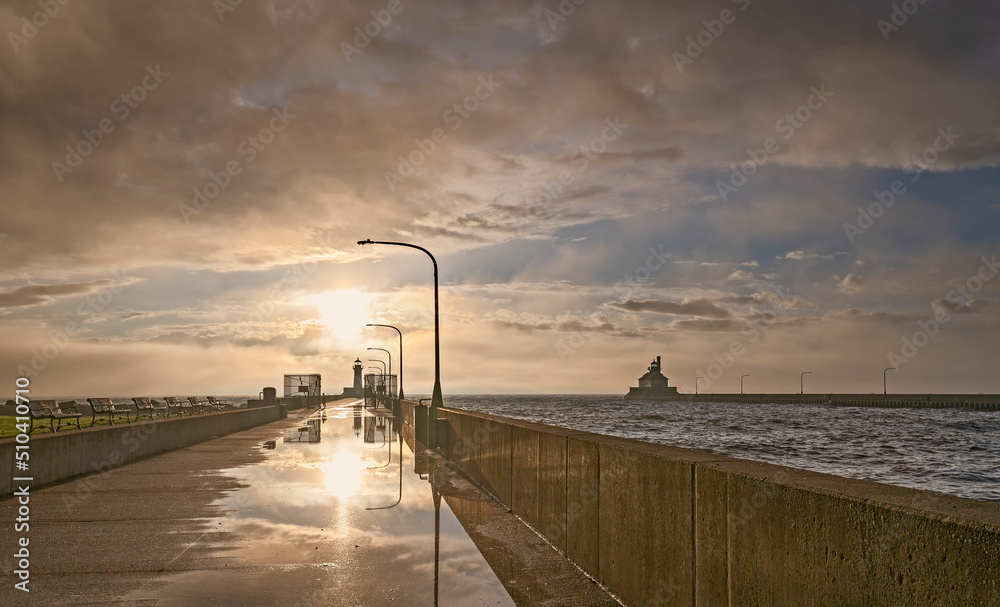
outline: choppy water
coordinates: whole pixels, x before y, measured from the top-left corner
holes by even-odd
[[[853,478],[933,491],[1000,503],[1000,412],[975,411],[956,409],[890,409],[812,405],[772,405],[725,403],[674,403],[627,401],[615,396],[488,395],[446,397],[446,406],[593,432],[713,452],[739,458],[761,461]]]

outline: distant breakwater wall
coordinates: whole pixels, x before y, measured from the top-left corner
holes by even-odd
[[[276,405],[284,405],[292,409],[317,407],[327,403],[349,398],[342,395],[325,395],[321,396],[307,396],[285,397],[277,397],[273,399],[251,399],[246,401],[246,407],[251,408]]]
[[[178,449],[282,419],[290,407],[282,405],[137,422],[62,431],[58,433],[31,434],[28,444],[28,472],[14,471],[16,437],[0,439],[0,499],[10,496],[18,483],[13,481],[13,477],[31,476],[30,484],[32,488],[86,474],[105,471],[144,457]]]
[[[439,411],[438,429],[441,452],[575,563],[630,606],[802,606],[997,605],[1000,601],[1000,505],[726,457],[713,454],[446,408]],[[427,408],[405,400],[401,410],[408,430],[427,418]]]
[[[659,400],[681,402],[713,402],[771,404],[825,404],[841,406],[927,408],[959,408],[981,410],[1000,411],[1000,395],[950,394],[834,394],[743,393],[707,393],[703,394],[682,394],[668,398],[649,400]]]

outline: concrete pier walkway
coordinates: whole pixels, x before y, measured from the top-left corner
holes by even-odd
[[[618,605],[612,597],[447,462],[416,444],[412,450],[394,431],[392,418],[368,413],[348,400],[315,410],[293,412],[287,419],[132,463],[115,469],[30,491],[30,594],[16,590],[14,521],[19,507],[15,497],[0,502],[0,560],[3,566],[1,605],[556,605]]]

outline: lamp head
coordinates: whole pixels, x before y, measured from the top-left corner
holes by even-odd
[[[357,244],[362,246],[366,244],[374,244],[374,243],[370,238],[365,240],[357,241]]]

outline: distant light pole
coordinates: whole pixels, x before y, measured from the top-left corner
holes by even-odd
[[[402,342],[402,333],[397,327],[385,324],[368,323],[366,326],[371,327],[385,327],[393,329],[399,334],[399,365],[398,363],[399,371],[399,398],[400,400],[404,399],[403,386],[403,373],[402,368],[403,364],[402,357],[403,359],[402,351],[403,353]]]
[[[368,369],[372,369],[377,372],[380,379],[383,378],[385,373],[384,362],[376,360],[374,362],[380,362],[384,365],[381,367],[369,366]]]
[[[893,367],[888,368],[884,369],[883,374],[883,394],[885,395],[887,394],[886,379],[886,372],[889,370],[897,370],[897,368]]]
[[[802,372],[800,375],[800,394],[804,394],[804,375],[806,374],[810,374],[813,372],[809,371],[805,371],[807,372]]]
[[[391,354],[388,349],[372,347],[368,347],[367,350],[377,350],[386,352],[388,357],[389,362],[388,366],[388,370],[387,374],[389,378],[389,395],[391,399],[391,379],[392,375],[391,370],[392,372],[391,361]]]
[[[745,375],[741,375],[740,382],[740,393],[743,394],[743,378],[748,377],[751,375],[749,374],[743,374]]]
[[[368,366],[369,369],[374,369],[379,372],[379,382],[383,387],[385,383],[386,366],[385,362],[377,359],[369,359],[369,362],[375,362],[379,363],[383,366],[381,367]],[[377,386],[372,386],[373,397],[376,408],[378,405],[378,393]]]
[[[696,381],[695,385],[696,391],[696,396],[698,393],[698,380],[704,378],[704,376],[698,376],[697,378],[696,376]]]
[[[439,320],[438,271],[436,259],[427,249],[413,244],[397,242],[377,241],[367,240],[358,241],[358,245],[379,244],[408,247],[420,250],[430,257],[433,265],[434,285],[435,327],[435,378],[431,400],[430,421],[428,432],[428,441],[433,449],[437,446],[437,422],[438,408],[443,406],[443,400],[440,382],[440,345]]]

